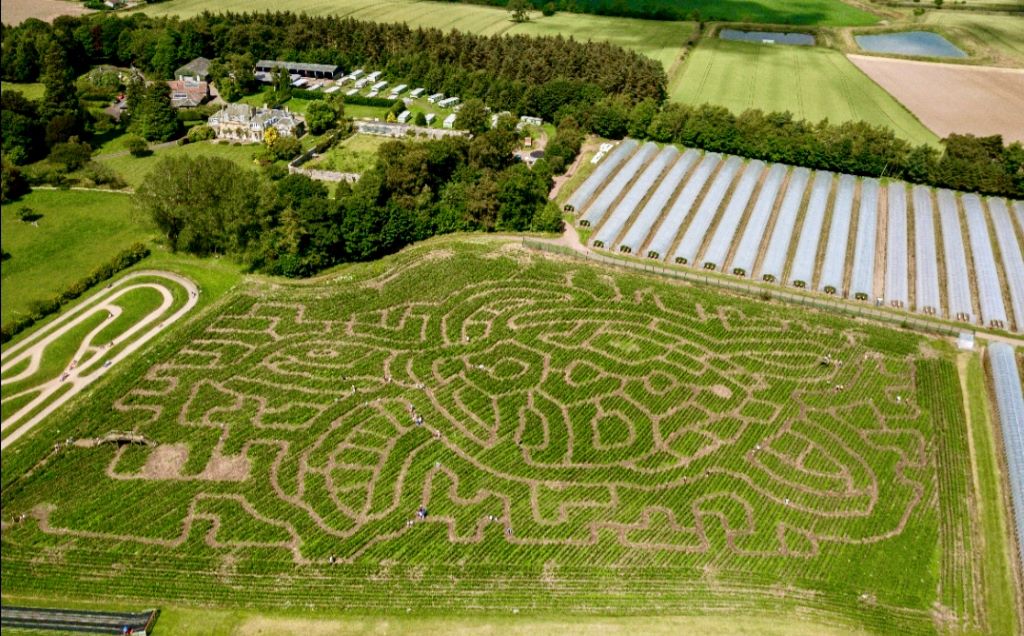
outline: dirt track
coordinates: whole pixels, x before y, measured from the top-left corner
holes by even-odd
[[[198,287],[190,280],[172,273],[143,270],[124,277],[79,304],[74,308],[13,346],[4,351],[2,369],[6,371],[27,360],[29,364],[24,371],[3,381],[6,385],[30,376],[38,369],[47,348],[66,333],[96,313],[106,312],[110,315],[106,321],[87,335],[73,358],[81,360],[86,353],[98,353],[100,348],[93,345],[93,341],[106,325],[120,315],[122,309],[114,304],[119,296],[139,287],[149,287],[157,290],[163,297],[162,305],[110,342],[112,347],[122,342],[128,343],[112,356],[94,355],[82,363],[43,384],[31,388],[26,392],[37,395],[33,400],[4,420],[0,427],[0,431],[20,422],[22,417],[40,409],[0,442],[0,449],[5,449],[60,406],[108,371],[115,364],[129,356],[194,307],[198,301]],[[184,288],[189,293],[186,301],[174,314],[167,315],[173,304],[171,292],[162,284],[147,282],[124,286],[139,277],[163,278]],[[110,362],[104,366],[97,365],[102,360]],[[69,390],[61,392],[64,386],[71,386]],[[17,398],[19,394],[15,394],[4,399]],[[148,327],[148,331],[138,333]]]
[[[1024,70],[925,62],[861,55],[847,55],[854,64],[891,94],[941,138],[953,133],[970,133],[981,136],[999,134],[1007,141],[1024,141]]]

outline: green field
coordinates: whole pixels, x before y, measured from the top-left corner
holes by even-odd
[[[670,80],[669,92],[672,99],[695,105],[707,102],[724,106],[737,113],[749,108],[758,108],[764,111],[791,111],[796,117],[816,121],[827,118],[834,123],[859,120],[892,128],[897,135],[915,144],[925,143],[936,144],[938,138],[883,89],[862,73],[838,51],[817,47],[765,45],[705,38],[691,53],[677,75]]]
[[[962,11],[928,11],[923,18],[923,24],[940,28],[956,38],[963,40],[973,49],[987,52],[994,62],[1001,65],[1024,67],[1024,16],[974,13]]]
[[[253,155],[263,147],[259,144],[222,144],[215,141],[208,141],[159,149],[144,158],[127,155],[98,159],[97,161],[106,165],[122,176],[129,186],[133,188],[138,187],[159,161],[163,157],[186,155],[193,157],[202,156],[212,156],[226,158],[240,165],[250,168],[254,168]]]
[[[582,9],[597,13],[610,6],[619,7],[624,6],[651,12],[660,10],[674,13],[682,18],[691,19],[694,11],[698,12],[700,17],[707,21],[754,22],[758,23],[831,26],[875,24],[879,19],[874,15],[838,0],[755,0],[751,1],[703,0],[635,0],[619,3],[602,0],[579,0],[577,4]]]
[[[45,88],[42,83],[20,83],[4,81],[0,86],[0,90],[14,90],[22,93],[27,99],[34,100],[40,100],[44,97]]]
[[[2,264],[2,319],[4,323],[27,311],[29,303],[35,300],[49,299],[135,242],[145,241],[154,234],[147,224],[132,213],[129,196],[119,193],[37,190],[14,203],[4,205],[1,212],[3,249],[12,256]],[[21,207],[28,207],[42,215],[34,225],[20,221],[17,214]]]
[[[498,8],[467,4],[420,2],[408,0],[385,0],[370,2],[363,0],[304,0],[290,3],[285,7],[273,0],[173,0],[163,3],[148,5],[142,10],[152,15],[173,15],[188,17],[207,11],[224,12],[278,11],[283,9],[315,15],[338,15],[378,22],[404,22],[413,27],[430,27],[490,35],[496,34],[555,35],[573,36],[577,40],[602,40],[634,49],[661,62],[668,70],[680,56],[682,46],[693,30],[693,23],[652,21],[562,13],[546,18],[535,12],[530,22],[519,24],[511,22],[508,11]]]
[[[376,154],[381,145],[392,140],[384,137],[360,134],[356,134],[332,147],[324,154],[307,164],[308,168],[354,173],[361,173],[373,167],[376,161]]]
[[[497,239],[472,236],[432,240],[377,262],[348,266],[313,281],[290,283],[253,278],[169,334],[159,345],[7,451],[2,465],[4,516],[26,513],[29,521],[4,528],[2,562],[5,601],[10,596],[91,599],[364,615],[407,610],[411,618],[475,615],[793,615],[843,631],[931,633],[937,604],[948,628],[981,631],[987,610],[975,593],[984,582],[976,564],[967,431],[955,360],[948,346],[910,333],[578,263],[547,259]],[[145,434],[148,446],[67,448],[50,456],[45,470],[22,477],[62,437],[91,438],[122,429]]]

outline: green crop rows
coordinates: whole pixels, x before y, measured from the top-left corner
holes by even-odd
[[[376,264],[353,266],[315,283],[283,286],[252,281],[200,315],[5,455],[3,470],[3,577],[5,594],[95,596],[175,602],[362,611],[516,610],[630,614],[796,609],[838,624],[908,633],[933,631],[939,606],[944,621],[967,627],[980,625],[972,593],[978,582],[962,552],[971,528],[956,506],[969,482],[963,412],[955,367],[947,354],[921,356],[923,337],[627,274],[545,259],[489,242],[433,241]],[[145,435],[148,445],[84,444],[52,449],[70,431],[80,440],[128,430]]]

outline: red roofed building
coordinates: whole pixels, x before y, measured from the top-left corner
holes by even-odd
[[[203,81],[195,81],[190,79],[169,81],[168,84],[171,90],[171,103],[174,108],[185,108],[198,106],[204,102],[210,97],[209,86],[207,82]]]

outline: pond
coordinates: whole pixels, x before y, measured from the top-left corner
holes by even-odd
[[[815,36],[805,33],[791,33],[756,31],[749,31],[730,29],[722,29],[719,34],[720,39],[761,43],[768,39],[779,44],[810,46],[815,45]]]
[[[862,49],[873,52],[917,56],[963,58],[968,55],[939,34],[925,31],[910,31],[905,32],[870,35],[856,35],[855,40]]]

